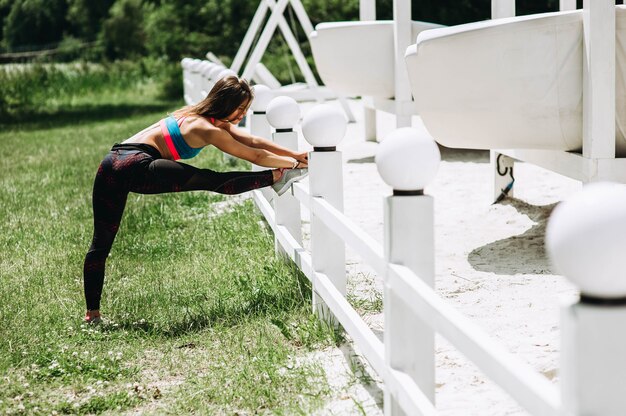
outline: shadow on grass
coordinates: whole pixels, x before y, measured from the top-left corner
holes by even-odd
[[[160,101],[155,103],[145,104],[122,103],[114,104],[107,103],[101,104],[88,104],[77,106],[71,106],[51,111],[42,110],[29,110],[10,115],[3,114],[0,120],[0,127],[17,128],[21,130],[33,130],[46,129],[93,122],[100,122],[109,120],[120,119],[152,113],[161,112],[165,115],[168,111],[172,111],[182,105],[179,101]]]
[[[180,310],[181,317],[170,322],[143,320],[137,321],[125,320],[112,325],[104,324],[99,329],[106,332],[130,331],[168,338],[174,338],[198,332],[211,327],[231,328],[238,326],[247,321],[254,320],[260,317],[267,317],[275,324],[275,316],[283,315],[300,308],[312,299],[311,284],[304,274],[298,272],[296,276],[299,295],[294,297],[294,293],[290,291],[286,293],[260,290],[242,292],[235,302],[224,301],[220,298],[213,302],[204,305],[198,304],[191,309]]]

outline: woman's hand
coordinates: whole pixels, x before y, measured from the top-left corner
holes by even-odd
[[[301,165],[304,164],[302,163],[308,164],[308,152],[303,152],[299,153],[294,153],[293,158],[300,162],[302,162]]]
[[[308,163],[309,162],[305,161],[296,160],[296,165],[294,165],[294,168],[308,168]]]

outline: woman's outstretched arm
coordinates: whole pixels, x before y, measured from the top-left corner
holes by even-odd
[[[276,155],[291,157],[301,162],[307,162],[308,158],[308,152],[296,152],[275,143],[270,140],[257,136],[252,135],[244,130],[238,128],[232,125],[223,126],[222,128],[230,133],[235,140],[251,148],[267,150]]]
[[[224,152],[236,157],[243,159],[260,166],[274,168],[290,168],[297,167],[302,168],[307,167],[306,161],[297,160],[293,155],[297,153],[291,152],[286,155],[277,154],[268,149],[251,147],[234,138],[225,129],[212,134],[209,143],[213,145]],[[279,148],[283,149],[285,148],[275,145]]]

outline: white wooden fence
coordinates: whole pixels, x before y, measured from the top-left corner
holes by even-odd
[[[591,296],[583,295],[582,300],[563,309],[563,338],[562,391],[528,365],[507,351],[470,320],[448,305],[434,290],[434,264],[432,198],[420,192],[434,175],[438,161],[437,149],[431,138],[417,137],[417,132],[409,128],[399,129],[381,143],[376,162],[383,179],[394,188],[394,194],[385,199],[385,236],[384,249],[342,213],[341,155],[335,148],[346,128],[336,119],[343,116],[322,105],[304,116],[302,132],[314,149],[310,154],[310,176],[308,188],[300,184],[293,185],[292,192],[273,200],[274,206],[258,191],[254,192],[255,200],[272,228],[279,248],[296,264],[311,281],[315,292],[313,302],[316,313],[326,319],[336,319],[351,337],[384,382],[386,391],[385,414],[435,414],[434,359],[434,333],[440,333],[533,415],[581,414],[618,415],[626,410],[626,386],[623,376],[626,364],[622,348],[626,347],[626,337],[614,325],[626,321],[626,309],[623,302],[626,291],[616,283],[607,285],[605,292]],[[385,280],[384,306],[385,322],[384,342],[380,341],[345,299],[345,245],[349,246]],[[311,253],[302,248],[299,232],[294,235],[289,229],[299,229],[300,203],[311,212]],[[273,134],[274,140],[284,144],[283,135],[290,136],[293,144],[298,142],[277,112],[285,111],[285,105],[269,105],[268,113],[278,131]],[[267,126],[259,113],[252,117],[252,131],[267,131]],[[626,209],[622,209],[621,222],[626,218]],[[574,281],[584,288],[582,277]],[[553,244],[553,251],[558,251],[559,242]],[[600,234],[608,230],[599,228],[594,231]],[[578,228],[585,229],[584,221]]]
[[[324,104],[307,113],[302,122],[302,133],[314,149],[309,156],[309,187],[296,183],[289,192],[278,198],[270,192],[254,191],[254,199],[275,234],[277,250],[290,258],[312,282],[314,311],[323,319],[340,324],[385,383],[385,414],[436,415],[435,400],[434,335],[441,334],[532,415],[626,415],[626,337],[622,328],[626,320],[626,285],[619,278],[622,274],[619,259],[607,258],[606,253],[620,254],[626,247],[626,197],[623,188],[586,188],[578,198],[559,207],[549,227],[548,243],[555,262],[582,290],[580,301],[563,307],[561,384],[560,389],[489,337],[484,331],[449,305],[434,291],[433,200],[421,190],[435,175],[439,158],[435,142],[409,128],[399,129],[380,144],[377,163],[382,179],[394,189],[393,195],[385,198],[384,245],[380,245],[343,214],[342,155],[335,149],[346,129],[343,113]],[[385,280],[384,305],[385,322],[384,341],[380,341],[346,299],[345,245],[352,249]],[[299,117],[297,103],[281,96],[268,101],[268,91],[261,88],[257,90],[257,101],[249,118],[253,134],[268,135],[268,117],[275,129],[273,140],[286,146],[297,147],[297,133],[292,130]],[[206,89],[201,71],[185,67],[190,61],[183,61],[186,99]],[[305,206],[311,214],[311,252],[302,247],[300,206]],[[593,250],[586,246],[586,242],[593,242]]]

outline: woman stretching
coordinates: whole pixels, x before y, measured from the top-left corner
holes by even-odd
[[[307,174],[307,153],[297,153],[265,139],[251,135],[235,127],[245,115],[253,98],[252,90],[246,81],[231,75],[218,81],[204,100],[197,104],[179,109],[170,116],[136,134],[121,144],[115,144],[99,166],[95,180],[93,191],[94,235],[84,263],[84,290],[87,309],[85,321],[89,323],[100,323],[100,302],[104,279],[105,263],[118,230],[129,192],[148,194],[204,190],[225,194],[236,194],[271,185],[279,195],[286,191],[292,183]],[[195,157],[206,145],[212,145],[224,152],[258,165],[275,169],[254,172],[250,171],[221,173],[206,169],[199,169],[175,160]]]

